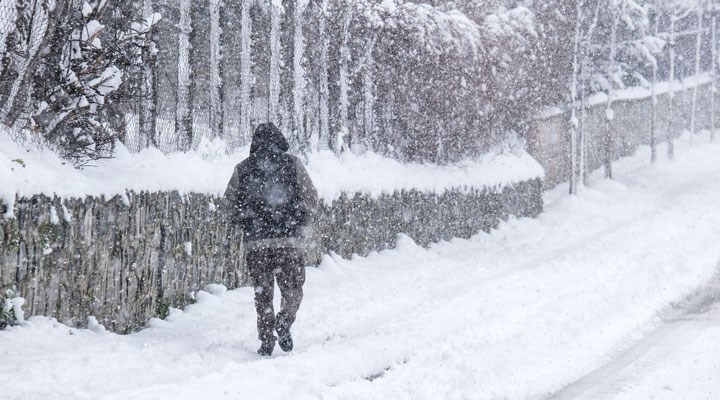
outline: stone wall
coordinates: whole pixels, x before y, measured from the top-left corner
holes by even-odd
[[[539,118],[534,121],[527,136],[528,152],[545,168],[545,183],[548,188],[570,179],[570,140],[569,111]],[[611,128],[615,137],[615,158],[625,157],[634,154],[640,145],[650,145],[650,136],[652,99],[648,97],[613,101],[614,119]],[[677,88],[672,100],[668,93],[657,94],[657,116],[656,137],[657,143],[666,142],[670,132],[676,138],[683,130],[690,129],[693,89],[689,86],[683,89]],[[606,103],[590,106],[586,111],[586,131],[588,135],[587,164],[589,170],[600,168],[604,162],[605,149],[604,140],[606,132]],[[696,117],[696,130],[710,129],[710,83],[705,83],[698,86]],[[718,124],[720,124],[720,108],[718,111]]]
[[[219,283],[233,289],[249,283],[244,265],[242,240],[227,224],[218,198],[202,194],[154,193],[142,192],[108,198],[61,199],[42,196],[16,199],[12,219],[0,219],[0,290],[10,289],[27,300],[26,314],[50,316],[74,326],[84,326],[88,316],[95,316],[101,324],[116,332],[130,332],[142,327],[149,318],[166,315],[169,307],[181,307],[192,302],[192,293],[211,283]],[[533,217],[542,212],[542,181],[535,179],[502,188],[458,188],[441,193],[403,191],[374,198],[366,194],[345,195],[321,206],[316,228],[318,247],[310,258],[316,262],[322,254],[333,252],[345,257],[393,247],[398,233],[405,233],[422,245],[454,237],[468,237],[482,230],[488,231],[510,215]]]

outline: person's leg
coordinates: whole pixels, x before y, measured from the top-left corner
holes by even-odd
[[[303,253],[296,249],[280,249],[278,255],[278,259],[281,263],[280,270],[277,275],[277,281],[281,294],[281,310],[278,314],[276,320],[276,329],[278,333],[281,347],[284,351],[291,351],[293,346],[292,338],[290,335],[290,328],[295,321],[297,313],[303,298],[303,285],[305,281],[305,270],[304,266]]]
[[[273,304],[274,287],[273,264],[274,264],[273,255],[267,250],[258,250],[247,253],[246,260],[253,284],[255,292],[255,304],[257,315],[257,321],[258,337],[263,343],[272,342],[273,346],[276,339],[274,334],[275,324],[275,318]]]

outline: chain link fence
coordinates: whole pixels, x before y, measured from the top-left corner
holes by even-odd
[[[4,54],[6,50],[5,40],[7,36],[14,28],[16,17],[16,0],[0,0],[0,53]],[[2,73],[1,69],[0,73]]]

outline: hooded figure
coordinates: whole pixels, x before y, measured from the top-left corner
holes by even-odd
[[[281,348],[285,351],[291,351],[293,346],[290,330],[303,296],[302,288],[305,278],[304,263],[305,253],[312,245],[312,223],[317,204],[317,194],[308,174],[300,160],[287,153],[290,145],[274,123],[260,124],[254,132],[249,157],[236,166],[225,193],[231,221],[243,234],[246,253],[246,261],[255,289],[255,302],[258,319],[258,334],[262,344],[258,352],[262,355],[271,355],[276,341],[274,330],[278,333]],[[273,306],[273,294],[275,278],[282,294],[282,310],[275,316]]]

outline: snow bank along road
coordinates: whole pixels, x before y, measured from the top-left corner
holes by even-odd
[[[270,359],[256,356],[255,321],[251,288],[229,291],[215,285],[196,295],[198,302],[183,311],[174,310],[166,321],[152,320],[144,331],[127,336],[111,335],[95,324],[89,329],[74,329],[40,316],[0,333],[0,386],[3,399],[353,399],[519,399],[548,397],[615,358],[663,322],[658,316],[716,276],[720,252],[720,145],[703,143],[695,136],[691,146],[685,138],[678,146],[676,161],[647,165],[648,150],[616,164],[616,181],[602,180],[598,174],[578,197],[566,196],[564,187],[546,194],[546,212],[537,219],[511,220],[492,233],[421,248],[403,237],[396,249],[349,260],[326,257],[319,268],[308,270],[305,301],[294,329],[296,352],[287,355],[278,349]],[[675,364],[671,374],[664,375],[666,390],[654,390],[655,398],[684,398],[672,381],[687,371]],[[720,385],[717,361],[700,363],[714,369],[703,382],[707,393]],[[698,345],[720,349],[717,328],[699,339]],[[645,397],[641,385],[633,398]]]

